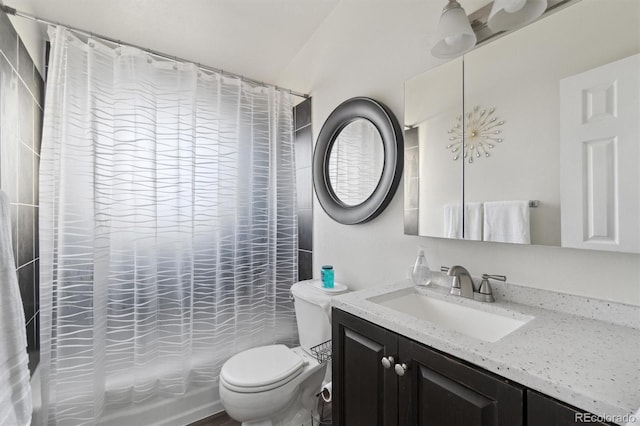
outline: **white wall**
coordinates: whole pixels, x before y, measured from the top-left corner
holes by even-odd
[[[475,276],[485,273],[506,274],[510,283],[640,305],[640,255],[622,254],[538,246],[524,246],[403,236],[403,193],[401,184],[400,189],[385,212],[370,223],[352,226],[340,225],[326,215],[316,200],[314,206],[314,272],[317,277],[319,265],[330,263],[334,265],[337,279],[357,289],[389,283],[406,277],[418,246],[422,246],[433,269],[444,265],[463,264]],[[342,0],[288,67],[278,83],[284,86],[309,92],[313,97],[312,123],[315,138],[328,115],[341,102],[353,96],[369,96],[386,104],[403,123],[404,99],[404,81],[438,64],[429,55],[431,39],[424,31],[424,21],[437,19],[432,2],[407,0],[387,1]],[[637,12],[637,0],[618,0],[626,2],[631,10]],[[581,0],[606,4],[609,0]]]

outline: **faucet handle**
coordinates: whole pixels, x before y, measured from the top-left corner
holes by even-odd
[[[501,281],[506,281],[507,277],[503,275],[498,275],[482,274],[482,281],[478,291],[477,299],[484,302],[494,302],[495,300],[492,293],[492,289],[488,279],[493,279]]]
[[[452,268],[445,266],[441,266],[440,270],[442,271],[440,272],[446,272],[448,276],[452,276],[452,280],[451,284],[450,293],[459,296],[461,292],[461,288],[458,277],[454,275],[453,277],[450,272]]]
[[[506,282],[507,278],[506,276],[502,275],[496,275],[486,274],[482,274],[482,279],[485,280],[492,279],[501,281]]]

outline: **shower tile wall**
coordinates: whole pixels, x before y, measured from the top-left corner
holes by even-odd
[[[294,107],[294,137],[296,161],[298,224],[299,245],[298,258],[298,272],[299,280],[311,279],[313,275],[312,248],[313,242],[312,238],[313,226],[313,198],[312,167],[313,139],[311,129],[311,99],[308,99]]]
[[[17,274],[24,307],[28,341],[29,367],[32,373],[39,360],[39,262],[38,229],[39,202],[38,197],[38,178],[40,145],[42,128],[42,112],[44,83],[25,47],[5,13],[0,12],[0,188],[6,192],[10,199],[11,207],[13,249],[16,261]]]

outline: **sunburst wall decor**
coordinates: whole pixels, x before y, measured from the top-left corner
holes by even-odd
[[[457,123],[448,132],[449,136],[449,144],[445,147],[450,150],[454,154],[453,161],[459,159],[462,152],[463,158],[467,158],[469,163],[473,163],[474,158],[490,157],[488,150],[494,148],[496,143],[502,143],[504,138],[500,137],[502,131],[499,127],[506,123],[495,116],[495,108],[486,109],[476,105],[470,112],[466,113],[465,118],[464,147],[463,142],[462,115],[457,117]]]

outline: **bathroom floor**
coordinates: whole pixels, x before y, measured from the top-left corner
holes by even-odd
[[[193,423],[188,426],[239,426],[242,424],[232,419],[224,412],[206,418]]]
[[[229,417],[226,412],[222,412],[190,424],[189,426],[239,426],[242,424],[234,420]],[[327,420],[327,423],[323,422],[321,423],[313,422],[310,418],[309,420],[310,423],[306,422],[301,426],[304,426],[308,424],[312,425],[321,424],[330,424],[330,420]],[[325,412],[325,419],[330,419],[330,410],[327,415]]]

